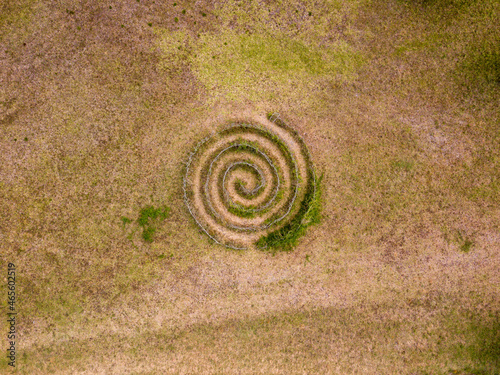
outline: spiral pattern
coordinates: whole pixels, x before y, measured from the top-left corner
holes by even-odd
[[[299,135],[285,124],[277,116],[273,116],[263,124],[233,123],[224,127],[218,132],[201,140],[189,156],[183,185],[185,201],[189,211],[199,226],[211,238],[218,243],[234,249],[245,249],[256,246],[259,240],[270,233],[283,228],[307,206],[315,187],[315,179],[313,167],[306,147]]]

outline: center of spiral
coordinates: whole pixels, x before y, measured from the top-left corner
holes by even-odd
[[[266,182],[264,173],[254,164],[247,162],[236,162],[231,164],[224,174],[223,183],[225,194],[227,194],[226,181],[241,197],[249,199],[259,194],[264,186]]]

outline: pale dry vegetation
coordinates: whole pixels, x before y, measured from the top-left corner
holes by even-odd
[[[162,2],[145,0],[108,3],[28,0],[0,3],[0,244],[2,273],[10,261],[18,267],[18,373],[157,374],[170,373],[499,374],[500,264],[500,50],[500,5],[497,0],[279,1]],[[295,250],[274,255],[257,250],[234,251],[215,244],[199,229],[184,204],[182,182],[189,153],[203,137],[230,121],[261,116],[277,110],[304,139],[322,183],[322,220],[298,240]],[[8,372],[7,359],[1,355],[0,372]],[[7,332],[6,319],[2,319],[1,332]],[[3,312],[7,298],[0,297]],[[7,295],[4,282],[0,294]]]

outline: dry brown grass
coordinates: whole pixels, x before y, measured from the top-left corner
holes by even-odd
[[[343,1],[233,2],[181,2],[137,1],[101,3],[59,1],[0,2],[0,248],[2,271],[10,261],[18,267],[18,374],[74,373],[102,374],[211,373],[310,373],[499,374],[500,267],[500,117],[498,1]],[[254,250],[235,252],[216,245],[196,227],[182,200],[182,177],[189,152],[204,135],[244,113],[259,117],[270,111],[279,111],[303,136],[318,172],[323,173],[323,221],[303,237],[293,252],[273,255]],[[143,241],[137,223],[123,224],[120,217],[135,219],[147,205],[171,207],[170,216],[158,226],[153,243]],[[0,372],[8,371],[6,357],[0,357]],[[1,332],[7,332],[6,319],[2,318]],[[1,297],[2,312],[7,298]]]

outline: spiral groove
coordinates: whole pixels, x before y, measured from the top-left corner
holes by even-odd
[[[262,247],[258,240],[272,233],[281,230],[302,212],[314,195],[315,179],[313,167],[306,147],[297,133],[286,125],[279,118],[271,119],[263,124],[233,123],[224,127],[218,132],[200,141],[189,156],[183,183],[185,201],[189,211],[199,226],[211,238],[218,243],[234,249],[246,249],[252,247]]]

